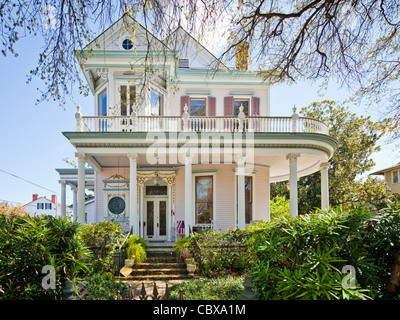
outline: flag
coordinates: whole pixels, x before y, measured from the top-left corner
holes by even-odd
[[[177,226],[178,234],[183,234],[185,231],[185,225],[183,220],[179,221],[177,221]]]

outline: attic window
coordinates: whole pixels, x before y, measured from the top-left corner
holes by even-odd
[[[133,47],[133,41],[130,39],[124,39],[122,43],[122,45],[123,49],[127,50],[131,50]]]
[[[179,68],[189,68],[189,59],[179,59]]]

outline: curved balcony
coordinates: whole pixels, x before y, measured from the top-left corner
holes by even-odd
[[[313,133],[329,135],[329,130],[327,126],[324,122],[310,118],[300,117],[295,113],[290,117],[247,116],[227,117],[226,116],[202,117],[174,116],[82,116],[79,111],[76,116],[77,122],[77,131],[82,132],[186,132],[243,132],[266,133]]]

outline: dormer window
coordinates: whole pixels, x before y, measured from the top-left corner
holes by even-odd
[[[98,94],[98,115],[101,116],[106,116],[107,114],[107,91],[105,88],[103,91]]]
[[[124,50],[131,50],[133,47],[133,41],[130,39],[124,39],[122,43],[122,46]]]
[[[134,85],[121,85],[119,90],[120,92],[120,103],[121,101],[120,110],[120,115],[123,116],[128,116],[132,114],[134,105],[135,105],[136,101],[136,86]]]

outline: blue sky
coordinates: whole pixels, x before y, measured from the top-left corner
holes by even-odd
[[[81,104],[83,115],[92,115],[93,109],[93,97],[82,97],[77,91],[72,97],[74,101],[67,105],[65,109],[59,107],[57,102],[45,102],[35,105],[35,100],[41,96],[36,87],[44,88],[44,82],[37,79],[26,85],[27,76],[36,63],[41,48],[39,38],[23,38],[16,44],[16,50],[20,56],[16,58],[11,56],[5,57],[1,56],[0,61],[2,76],[0,80],[1,99],[0,106],[1,114],[0,137],[1,146],[0,167],[0,201],[5,200],[10,202],[25,203],[30,201],[33,193],[50,198],[52,194],[57,194],[60,200],[60,187],[58,174],[54,168],[70,167],[63,159],[75,160],[75,149],[62,134],[63,131],[75,131],[75,121],[76,103]],[[327,99],[339,101],[348,97],[349,93],[345,90],[341,90],[332,85],[323,97],[319,96],[317,86],[305,83],[296,85],[279,85],[271,89],[271,116],[291,116],[293,104],[300,108],[308,105],[312,102]],[[398,162],[400,157],[393,145],[384,145],[382,151],[373,157],[377,164],[374,169],[380,169]],[[371,114],[375,120],[379,115],[370,109],[366,110],[362,107],[356,106],[350,109],[358,114]],[[67,186],[67,204],[72,203],[72,193]],[[8,174],[17,175],[20,179]]]

